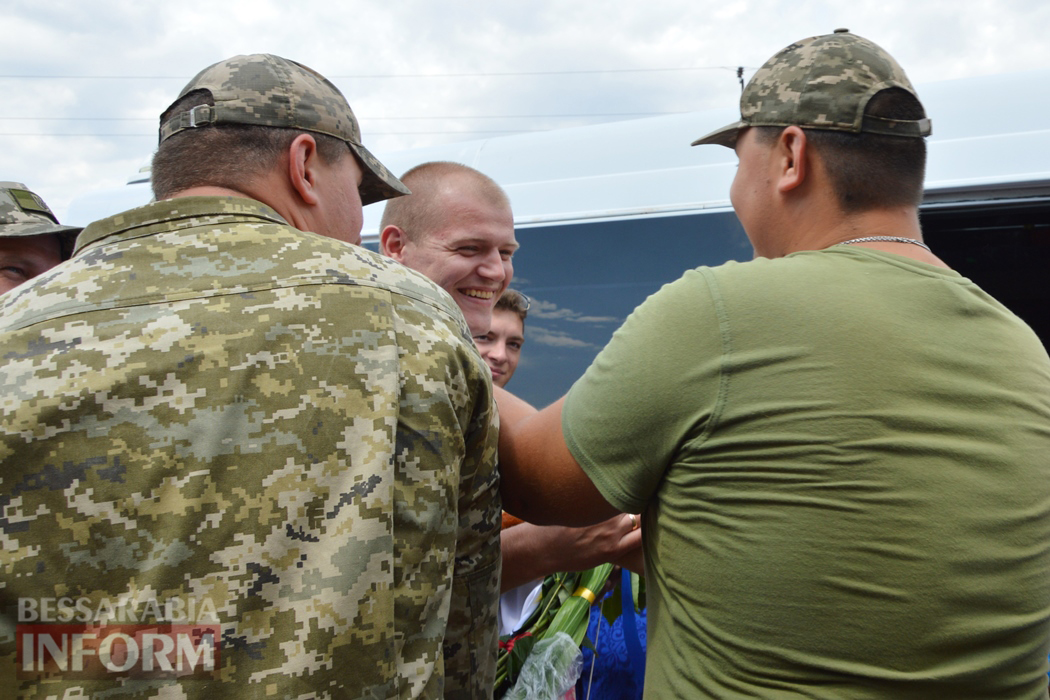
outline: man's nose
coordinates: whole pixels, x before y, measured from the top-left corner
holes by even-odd
[[[490,348],[489,357],[499,363],[505,362],[507,358],[506,347],[506,343],[503,341],[496,341]]]
[[[479,274],[489,279],[501,281],[507,276],[507,272],[504,266],[502,256],[498,250],[493,250],[484,256],[479,267]]]

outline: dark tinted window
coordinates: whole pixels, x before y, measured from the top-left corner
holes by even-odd
[[[630,312],[663,285],[680,277],[685,270],[703,265],[716,265],[729,260],[751,260],[752,248],[731,210],[691,215],[520,229],[515,233],[522,248],[514,256],[515,277],[512,285],[533,299],[526,323],[526,339],[518,371],[507,388],[540,408],[559,398],[584,371]],[[653,338],[654,345],[675,341],[669,338]]]
[[[1027,322],[1039,335],[1045,346],[1050,347],[1050,215],[1050,201],[1024,203],[1005,203],[966,208],[924,210],[921,215],[925,241],[947,264],[969,278]]]

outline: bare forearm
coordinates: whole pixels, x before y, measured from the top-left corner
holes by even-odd
[[[501,539],[503,550],[503,580],[501,586],[503,591],[556,572],[585,570],[606,562],[635,561],[631,556],[641,551],[641,532],[637,528],[637,516],[617,515],[595,525],[577,528],[554,526],[540,526],[524,523],[504,530]]]
[[[546,576],[542,550],[543,542],[536,537],[536,531],[541,530],[541,526],[523,523],[501,531],[502,560],[501,593]]]

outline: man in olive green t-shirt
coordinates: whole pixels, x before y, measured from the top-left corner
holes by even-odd
[[[565,398],[534,415],[510,394],[498,394],[502,424],[500,457],[505,508],[533,521],[584,524],[617,512],[641,511],[650,606],[646,698],[1046,698],[1050,615],[1050,358],[1030,328],[971,282],[949,269],[922,241],[918,217],[930,123],[907,77],[885,50],[843,31],[794,43],[759,69],[741,97],[741,120],[696,141],[734,147],[740,162],[730,198],[756,253],[756,260],[690,271],[640,305]]]

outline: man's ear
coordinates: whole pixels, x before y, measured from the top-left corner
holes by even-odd
[[[788,126],[782,130],[777,140],[776,149],[778,168],[777,188],[779,192],[786,192],[794,189],[804,182],[808,173],[810,152],[804,130],[796,126]]]
[[[406,246],[408,242],[407,234],[399,227],[395,225],[388,225],[380,232],[380,252],[385,255],[399,262],[403,262],[404,252]]]
[[[304,133],[298,135],[290,144],[288,150],[288,171],[289,181],[292,187],[296,191],[303,202],[309,205],[317,205],[320,200],[317,189],[319,175],[320,155],[318,154],[316,141],[312,135]]]

